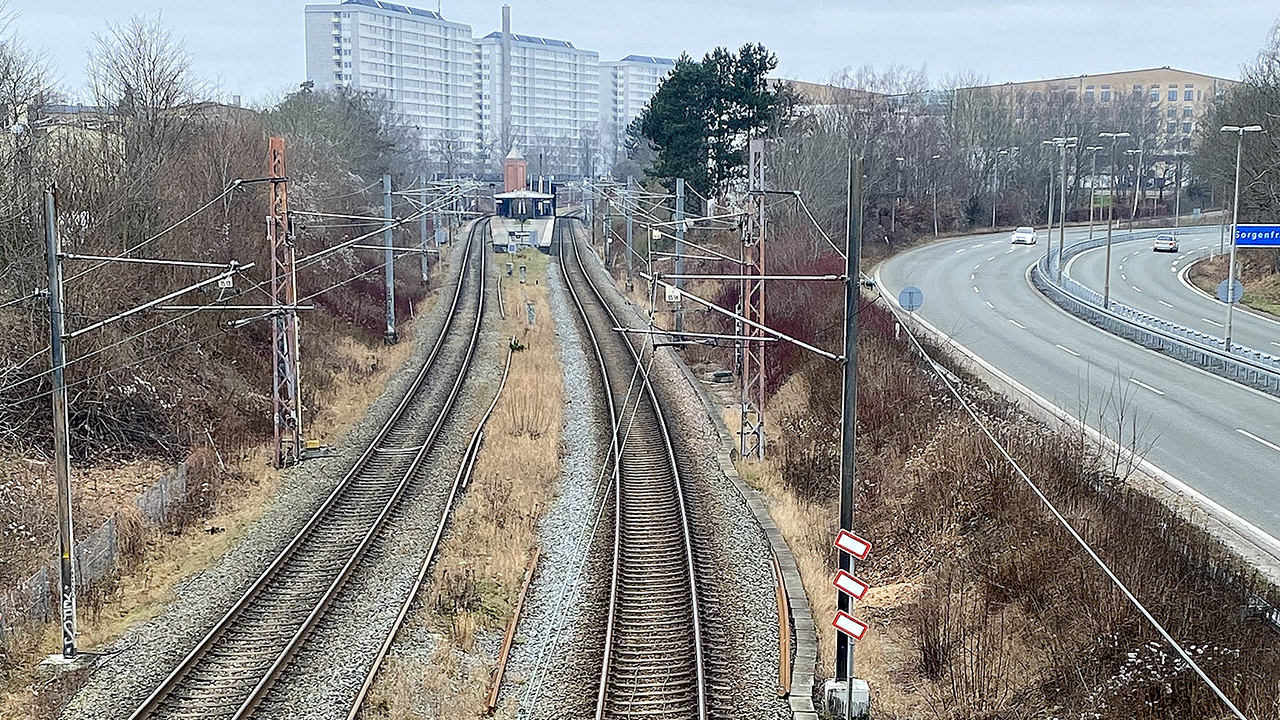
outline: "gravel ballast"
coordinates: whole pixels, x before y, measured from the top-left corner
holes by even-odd
[[[440,333],[446,317],[449,292],[458,279],[464,242],[451,247],[447,281],[440,297],[427,312],[414,319],[416,340],[411,357],[388,383],[386,390],[329,456],[309,461],[282,473],[279,488],[270,505],[238,543],[207,568],[178,583],[174,589],[175,598],[161,614],[130,629],[107,649],[102,659],[63,713],[66,718],[112,718],[127,717],[256,579],[321,504],[391,414]],[[473,367],[481,369],[486,361],[484,354],[478,356]]]

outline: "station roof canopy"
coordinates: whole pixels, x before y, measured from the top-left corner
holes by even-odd
[[[494,194],[495,200],[520,199],[553,199],[554,195],[525,190]]]

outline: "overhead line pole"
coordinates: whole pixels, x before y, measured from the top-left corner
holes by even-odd
[[[685,230],[684,226],[685,208],[685,180],[677,177],[676,181],[675,228],[675,272],[678,276],[684,273],[684,240]],[[677,334],[683,332],[683,302],[682,297],[677,297],[674,319],[674,328]],[[683,291],[684,283],[684,278],[677,278],[676,286],[679,291]]]
[[[63,344],[65,329],[65,305],[63,295],[63,280],[60,254],[61,243],[57,228],[56,185],[45,192],[45,227],[49,286],[50,344],[53,390],[52,395],[58,525],[59,529],[61,618],[63,642],[62,657],[69,661],[77,656],[76,635],[76,589],[74,565],[74,533],[72,519],[70,484],[68,400],[65,378],[66,359]]]
[[[274,306],[272,317],[273,419],[275,441],[273,457],[276,468],[298,461],[301,453],[301,415],[299,358],[297,336],[295,247],[289,229],[288,193],[284,143],[282,137],[269,138],[268,173],[271,179],[269,187],[269,215],[267,221],[267,232],[272,262],[271,292]]]
[[[420,219],[420,258],[421,280],[424,285],[428,282],[429,274],[429,261],[427,252],[429,231],[429,222],[425,211]],[[426,173],[420,173],[418,177],[420,189],[420,202],[423,208],[427,207]],[[438,213],[436,217],[438,223]]]
[[[384,269],[386,304],[385,314],[386,318],[385,341],[389,344],[395,344],[398,340],[395,324],[394,271],[393,231],[391,226],[392,211],[391,174],[383,174],[384,218],[387,226],[384,232],[385,262]]]
[[[854,496],[857,484],[856,473],[857,371],[858,310],[860,280],[859,267],[861,240],[861,180],[863,173],[863,156],[854,160],[850,152],[847,206],[845,302],[845,325],[841,436],[840,492],[839,520],[841,529],[853,532],[854,510]],[[845,706],[847,713],[852,714],[852,681],[854,677],[854,640],[841,632],[837,632],[836,665],[837,680],[845,680],[847,693]],[[839,556],[839,568],[850,574],[854,573],[854,557],[841,550]],[[853,605],[852,598],[837,590],[838,609],[852,615]]]

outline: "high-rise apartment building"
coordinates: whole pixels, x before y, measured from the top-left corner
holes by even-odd
[[[601,135],[606,157],[614,156],[624,146],[627,128],[642,112],[668,74],[674,69],[675,61],[670,59],[639,55],[630,55],[618,61],[600,63],[600,101]]]
[[[637,117],[674,65],[673,60],[636,55],[601,65],[597,52],[576,48],[571,42],[511,33],[509,5],[503,7],[502,30],[476,40],[469,25],[446,21],[439,13],[379,0],[345,0],[339,3],[305,6],[306,73],[318,90],[342,86],[372,92],[386,99],[397,122],[417,130],[425,152],[439,171],[455,174],[498,174],[504,157],[515,147],[528,159],[530,175],[575,176],[599,172],[621,145],[627,125]]]
[[[306,63],[307,76],[319,89],[343,86],[374,92],[388,101],[392,113],[401,124],[417,129],[428,155],[445,164],[456,164],[464,157],[469,164],[476,140],[475,77],[475,49],[470,26],[444,20],[438,13],[377,0],[347,0],[338,4],[306,5],[305,10]],[[456,172],[462,167],[447,168]]]
[[[599,152],[599,57],[597,52],[575,48],[570,42],[511,33],[506,29],[475,41],[477,128],[487,165],[496,165],[512,147],[518,147],[527,159],[531,175],[573,175],[590,174]],[[509,19],[504,15],[504,29]]]

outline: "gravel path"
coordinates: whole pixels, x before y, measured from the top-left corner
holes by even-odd
[[[597,522],[603,489],[599,470],[608,442],[607,429],[597,423],[606,411],[595,388],[596,381],[576,319],[576,312],[557,263],[548,274],[548,295],[557,330],[558,354],[562,368],[565,406],[561,431],[561,476],[555,490],[556,498],[539,524],[539,541],[543,549],[535,581],[531,586],[504,680],[502,702],[516,702],[520,718],[590,717],[595,705],[595,690],[601,659],[599,653],[575,652],[575,648],[600,644],[587,642],[588,623],[583,620],[604,610],[607,589],[586,581],[601,569],[602,553],[588,553],[592,526]],[[600,524],[607,535],[609,515]]]
[[[110,647],[62,715],[69,719],[126,718],[252,583],[329,494],[394,409],[443,326],[447,302],[437,301],[430,310],[413,321],[416,340],[412,356],[390,381],[384,393],[328,457],[312,460],[281,474],[280,487],[266,511],[242,539],[212,565],[175,585],[175,598],[161,614],[130,629]],[[450,251],[449,284],[456,283],[464,243],[456,243]]]

